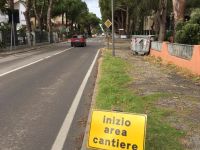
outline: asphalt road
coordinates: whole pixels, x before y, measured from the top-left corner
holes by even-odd
[[[37,50],[19,54],[12,55],[4,58],[0,58],[0,150],[57,150],[61,149],[70,150],[78,150],[81,146],[85,130],[86,123],[90,105],[96,73],[96,63],[90,73],[88,75],[88,71],[96,56],[99,48],[103,47],[100,39],[95,40],[91,40],[87,43],[87,47],[70,48],[69,44],[63,43],[48,46]],[[87,82],[85,78],[87,74],[89,78]],[[86,86],[82,86],[85,80]],[[81,88],[83,91],[82,96],[80,90]]]

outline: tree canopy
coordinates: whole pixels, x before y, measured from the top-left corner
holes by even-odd
[[[114,0],[114,11],[115,15],[114,18],[114,22],[116,30],[117,33],[119,28],[120,29],[124,29],[124,34],[128,34],[129,35],[145,30],[144,27],[144,20],[148,18],[148,17],[152,17],[153,23],[150,30],[157,34],[158,34],[159,40],[163,41],[165,38],[165,34],[168,29],[169,31],[171,26],[175,27],[178,21],[186,19],[185,18],[185,16],[189,16],[191,12],[194,8],[199,8],[200,4],[199,0]],[[99,0],[99,4],[102,15],[102,20],[105,22],[107,19],[111,19],[111,1],[109,0]]]

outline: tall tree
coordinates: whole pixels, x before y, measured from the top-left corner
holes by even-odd
[[[5,10],[5,6],[7,2],[6,0],[1,0],[0,3],[0,10],[4,12]]]
[[[14,14],[14,0],[8,0],[9,8],[11,12],[12,16],[11,17],[12,26],[11,24],[12,32],[12,45],[15,44],[13,45],[18,45],[18,40],[17,33],[16,24],[13,20]]]
[[[181,21],[184,21],[184,15],[186,3],[186,0],[172,0],[173,4],[173,8],[174,18],[175,28],[177,24],[177,23]]]
[[[161,41],[163,41],[165,37],[166,29],[166,24],[167,10],[167,0],[160,0],[159,5],[159,12],[158,10],[157,15],[159,22],[160,27],[158,40]]]
[[[40,30],[41,32],[43,28],[43,20],[44,14],[43,16],[45,9],[46,6],[47,8],[46,0],[34,0],[32,1],[33,3],[33,8],[35,16],[37,20],[38,26]]]
[[[27,27],[27,33],[28,45],[32,46],[30,45],[32,45],[31,40],[32,40],[31,37],[32,27],[31,26],[30,15],[31,5],[32,7],[31,2],[31,0],[26,0],[26,11],[24,13],[25,18]]]
[[[78,22],[80,26],[80,27],[83,29],[81,30],[86,29],[89,36],[93,35],[92,34],[91,30],[98,27],[100,22],[100,20],[95,14],[86,12],[87,13],[82,14],[79,18],[78,20],[79,20]]]
[[[53,42],[53,38],[52,40],[53,37],[52,36],[52,21],[51,23],[52,16],[52,12],[53,0],[49,0],[48,6],[47,17],[47,24],[49,35],[49,42],[52,43]]]
[[[68,10],[69,3],[68,5],[69,0],[58,0],[58,2],[54,5],[52,15],[53,17],[60,16],[61,14],[62,20],[62,25],[64,25],[64,15],[68,14],[66,13]]]

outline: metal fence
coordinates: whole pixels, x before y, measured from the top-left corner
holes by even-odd
[[[7,47],[11,45],[11,32],[9,31],[0,31],[0,42],[5,44],[3,45]],[[26,45],[27,43],[27,39],[26,35],[23,35],[17,34],[17,38],[15,42],[15,44],[20,45]],[[14,38],[12,42],[13,42],[14,45]]]
[[[47,31],[35,31],[31,33],[31,42],[33,46],[35,45],[49,42],[49,35]],[[0,50],[7,48],[10,46],[11,46],[11,32],[9,31],[0,31]],[[26,34],[19,34],[18,32],[17,37],[17,41],[15,41],[15,43],[17,46],[22,45],[28,45],[28,41],[27,36]],[[57,32],[53,32],[52,35],[53,42],[59,42],[59,40]],[[14,46],[14,42],[13,40],[13,44]]]
[[[193,46],[191,45],[180,44],[172,43],[168,43],[168,51],[170,54],[170,55],[185,59],[190,60],[192,58],[193,52]]]
[[[151,44],[151,49],[153,49],[157,51],[161,51],[162,49],[162,42],[156,41],[152,41]]]
[[[44,31],[35,31],[35,42],[38,43],[49,42],[48,36],[48,32]]]
[[[2,33],[1,31],[2,41],[5,45],[5,46],[9,46],[11,42],[11,35],[9,31],[3,31]]]

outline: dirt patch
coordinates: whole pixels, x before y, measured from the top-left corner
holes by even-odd
[[[180,70],[172,69],[171,67],[150,61],[149,57],[145,56],[136,56],[132,54],[130,50],[116,50],[116,56],[124,59],[130,63],[133,69],[129,71],[134,80],[134,82],[129,86],[139,95],[146,95],[161,92],[170,95],[161,99],[155,103],[155,106],[162,109],[169,109],[171,113],[166,117],[167,121],[171,124],[171,126],[186,133],[186,135],[181,141],[184,146],[186,150],[199,150],[200,148],[200,88],[200,81],[194,81],[193,78],[187,77],[183,74],[178,71]]]

